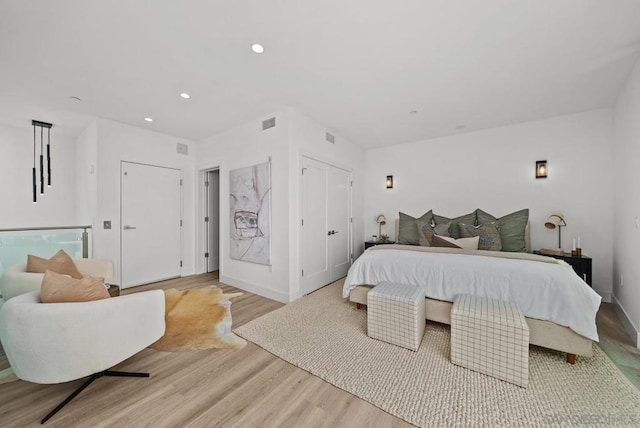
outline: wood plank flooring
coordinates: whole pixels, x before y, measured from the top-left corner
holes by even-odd
[[[100,378],[45,424],[49,427],[343,427],[405,427],[410,425],[364,401],[327,383],[249,343],[243,350],[212,350],[185,352],[164,352],[146,349],[115,367],[116,371],[150,371],[151,377],[147,379]],[[21,381],[0,385],[0,427],[39,426],[39,420],[84,381],[79,380],[58,385],[42,385]],[[232,299],[232,312],[234,328],[282,306],[282,304],[244,291],[244,296]],[[204,274],[124,290],[123,294],[147,290],[172,288],[185,289],[217,284],[226,292],[242,291],[218,282],[217,274]],[[0,357],[0,371],[8,366],[6,357]]]
[[[411,425],[346,392],[339,389],[249,343],[243,350],[212,350],[172,353],[146,349],[114,368],[129,371],[148,371],[152,376],[147,379],[100,378],[45,424],[50,427],[348,427],[407,427]],[[83,382],[79,380],[57,385],[41,385],[20,381],[0,385],[0,427],[38,426],[40,419]],[[640,383],[640,352],[633,347],[611,305],[603,304],[597,320],[603,348],[620,366],[623,372]],[[233,299],[232,308],[234,328],[282,306],[282,304],[244,291],[244,296]],[[203,274],[124,290],[123,294],[154,289],[186,289],[216,284],[228,293],[239,290],[218,282],[217,274]],[[8,366],[6,357],[0,357],[0,371]]]

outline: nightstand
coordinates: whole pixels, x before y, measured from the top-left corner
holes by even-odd
[[[365,250],[369,248],[377,245],[394,244],[396,243],[393,241],[382,243],[375,241],[365,241],[364,246]]]
[[[551,257],[563,260],[573,267],[574,271],[590,286],[592,286],[592,258],[584,255],[580,256],[573,256],[569,253],[565,253],[564,255],[557,255],[543,254],[538,251],[534,251],[533,253],[539,255]]]

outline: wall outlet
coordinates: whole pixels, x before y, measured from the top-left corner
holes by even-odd
[[[103,223],[103,227],[105,230],[110,229],[112,228],[111,223],[111,221],[104,221]]]
[[[638,229],[640,228],[640,216],[636,216],[635,219],[635,228]]]

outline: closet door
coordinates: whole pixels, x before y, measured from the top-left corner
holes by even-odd
[[[303,293],[307,294],[346,275],[351,263],[351,173],[327,164],[303,157],[301,196],[302,208],[301,231],[302,241],[301,245],[302,277],[301,286]]]
[[[327,213],[331,233],[328,237],[330,276],[329,283],[346,276],[351,263],[351,208],[351,173],[337,168],[331,168],[329,171],[329,192],[328,196],[329,202],[327,206]]]

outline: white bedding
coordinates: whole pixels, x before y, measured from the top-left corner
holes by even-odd
[[[350,291],[358,285],[375,285],[386,281],[421,286],[428,298],[452,302],[457,294],[473,294],[512,302],[518,305],[526,317],[542,320],[548,320],[560,325],[568,327],[575,332],[590,339],[598,341],[595,317],[602,299],[565,263],[548,263],[531,260],[507,259],[477,255],[438,253],[428,253],[408,250],[375,248],[376,251],[367,250],[351,267],[343,288],[343,297],[348,297]]]

